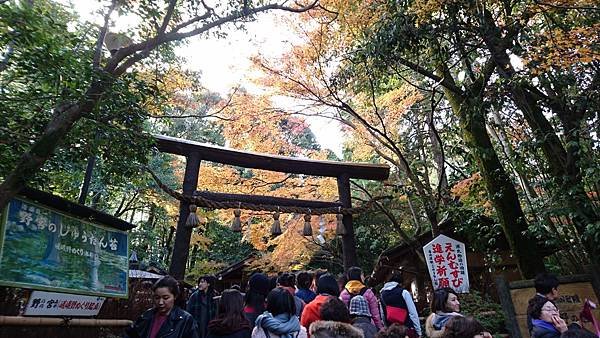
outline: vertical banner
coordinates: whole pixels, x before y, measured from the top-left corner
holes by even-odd
[[[128,273],[128,232],[106,227],[64,214],[24,199],[16,198],[9,203],[0,223],[0,285],[101,296],[127,297]]]
[[[434,239],[423,247],[428,269],[434,289],[438,288],[449,287],[459,293],[465,293],[469,292],[469,282],[466,255],[465,246],[463,243],[450,238],[444,235],[440,235]]]

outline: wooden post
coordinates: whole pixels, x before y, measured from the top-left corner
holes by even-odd
[[[185,275],[185,269],[189,254],[189,245],[193,229],[185,225],[189,212],[189,203],[181,200],[180,205],[179,219],[177,225],[174,244],[172,257],[169,271],[170,275],[179,280],[183,280]],[[186,159],[186,166],[183,185],[183,195],[192,195],[197,188],[201,159],[199,152],[192,152]]]
[[[510,287],[509,284],[503,276],[497,276],[495,280],[496,284],[497,291],[505,316],[506,327],[510,333],[510,337],[515,338],[522,338],[518,323],[516,319],[516,314],[510,291]]]
[[[343,215],[343,219],[342,219],[346,232],[342,237],[342,242],[343,260],[344,270],[346,271],[353,266],[357,266],[358,263],[356,251],[356,245],[354,233],[352,215]],[[344,208],[352,208],[349,177],[347,174],[343,174],[337,177],[338,192],[340,201]]]
[[[584,268],[585,272],[589,274],[590,276],[590,281],[597,297],[600,299],[600,271],[597,265],[585,265]]]

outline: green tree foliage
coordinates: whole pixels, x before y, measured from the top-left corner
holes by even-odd
[[[56,3],[47,1],[37,1],[34,7],[20,2],[0,6],[0,45],[5,46],[4,65],[0,79],[0,124],[4,126],[0,130],[0,177],[5,178],[13,168],[19,157],[43,131],[55,114],[54,107],[79,97],[92,80],[102,75],[94,71],[89,61],[92,56],[95,38],[89,25],[78,24],[75,16]],[[154,94],[152,89],[132,72],[116,81],[99,103],[62,141],[52,160],[46,163],[36,178],[36,185],[54,191],[67,197],[73,197],[77,195],[85,166],[85,159],[90,156],[97,156],[101,164],[103,181],[107,184],[116,185],[122,184],[139,172],[138,164],[145,163],[149,147],[149,139],[143,134],[145,111],[143,103]]]

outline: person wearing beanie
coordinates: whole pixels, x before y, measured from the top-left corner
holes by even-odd
[[[312,323],[321,319],[321,306],[331,297],[339,297],[339,289],[337,281],[333,275],[328,273],[321,275],[317,281],[317,294],[316,298],[305,306],[301,318],[301,325],[309,329]]]
[[[376,335],[378,331],[376,326],[372,322],[372,317],[369,308],[368,303],[364,297],[360,295],[357,295],[350,300],[349,308],[350,316],[352,319],[352,325],[357,328],[363,331],[365,338],[372,338]]]
[[[262,273],[254,273],[250,278],[247,291],[245,295],[245,301],[244,314],[254,328],[257,317],[265,311],[265,301],[270,289],[270,282],[268,277]]]
[[[348,281],[341,293],[339,298],[343,301],[346,306],[349,306],[350,299],[358,295],[362,295],[367,301],[369,305],[369,309],[372,316],[372,320],[376,327],[379,329],[383,328],[383,324],[380,316],[379,307],[379,303],[373,291],[363,283],[363,274],[361,268],[357,267],[352,267],[348,269],[347,276]]]

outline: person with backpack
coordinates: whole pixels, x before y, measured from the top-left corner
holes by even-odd
[[[381,320],[379,309],[378,301],[373,291],[363,283],[363,276],[361,268],[357,267],[352,267],[348,269],[347,276],[348,281],[345,285],[344,289],[341,293],[339,298],[343,301],[346,306],[349,307],[350,301],[354,296],[360,295],[364,297],[367,301],[373,322],[378,330],[383,328],[384,326]]]
[[[384,322],[388,326],[397,323],[406,326],[407,330],[407,334],[410,338],[421,336],[422,334],[417,310],[410,292],[402,287],[403,281],[401,272],[394,272],[389,280],[384,286],[381,291],[381,302]]]
[[[360,329],[364,334],[365,338],[374,338],[378,331],[376,327],[371,320],[371,314],[369,310],[367,301],[363,296],[357,295],[350,300],[349,309],[349,313],[352,320],[352,325]]]

